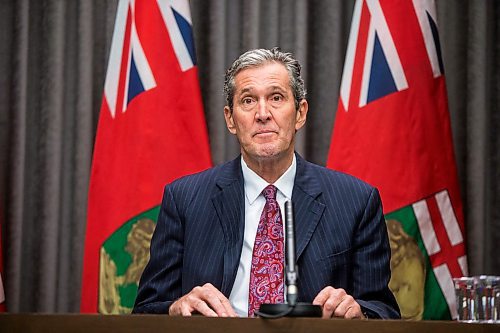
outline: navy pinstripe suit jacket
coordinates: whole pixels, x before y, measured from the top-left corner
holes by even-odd
[[[299,301],[310,302],[326,286],[345,289],[361,306],[363,311],[372,317],[389,318],[399,318],[399,310],[394,297],[388,287],[390,276],[390,248],[380,199],[377,190],[356,178],[307,162],[297,154],[297,171],[292,197],[295,213],[297,262],[299,266]],[[151,258],[142,275],[133,313],[168,313],[169,306],[177,299],[189,292],[194,287],[210,282],[228,298],[234,284],[242,248],[244,231],[244,186],[240,157],[234,160],[197,174],[181,178],[166,186],[156,228],[151,243]]]

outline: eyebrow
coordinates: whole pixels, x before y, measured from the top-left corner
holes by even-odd
[[[269,88],[269,91],[274,92],[280,92],[285,93],[287,92],[285,88],[284,90],[281,86],[274,85]],[[250,92],[255,89],[253,88],[255,87],[249,87],[242,89],[239,93],[239,95],[246,94],[244,93]]]
[[[286,91],[288,90],[281,88],[283,87],[277,86],[272,86],[271,89],[271,91],[275,92],[278,91],[284,93],[288,92]]]
[[[241,95],[245,93],[250,92],[253,90],[253,87],[249,87],[251,88],[246,88],[242,89],[239,93],[239,95]]]

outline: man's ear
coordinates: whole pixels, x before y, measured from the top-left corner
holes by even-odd
[[[224,109],[224,118],[225,116],[226,125],[228,129],[231,134],[236,134],[236,129],[234,124],[233,113],[229,107],[230,106],[225,106]]]
[[[301,128],[303,127],[306,122],[307,115],[308,109],[308,103],[306,99],[302,99],[299,103],[299,107],[296,113],[296,119],[295,130],[297,131]]]

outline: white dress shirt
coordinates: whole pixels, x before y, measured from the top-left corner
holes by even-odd
[[[249,287],[251,263],[257,230],[261,215],[266,201],[262,192],[269,184],[263,179],[248,167],[242,157],[241,162],[244,181],[245,205],[245,214],[244,237],[241,255],[236,276],[235,282],[230,295],[229,300],[238,315],[244,317],[248,316]],[[280,207],[282,219],[284,215],[284,205],[287,200],[291,200],[296,171],[296,159],[294,154],[291,166],[285,172],[273,185],[277,187],[277,200]]]

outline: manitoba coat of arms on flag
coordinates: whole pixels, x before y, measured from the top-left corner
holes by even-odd
[[[454,319],[457,314],[452,278],[467,275],[467,263],[464,239],[464,223],[454,155],[446,91],[443,61],[441,52],[435,3],[429,0],[358,0],[355,5],[336,116],[327,166],[356,176],[377,187],[381,193],[392,251],[391,267],[392,277],[389,286],[395,295],[404,319]]]
[[[189,4],[187,0],[119,0],[94,151],[89,193],[88,214],[84,256],[81,312],[130,313],[135,300],[139,279],[149,258],[149,244],[155,226],[164,185],[179,177],[206,169],[212,165],[198,79]]]

